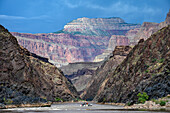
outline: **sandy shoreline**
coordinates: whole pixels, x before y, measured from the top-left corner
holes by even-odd
[[[168,104],[164,106],[160,106],[160,105],[153,103],[155,102],[150,101],[146,101],[146,103],[144,104],[136,104],[129,106],[124,103],[96,103],[99,104],[108,105],[121,106],[124,108],[122,109],[116,109],[119,110],[134,110],[139,111],[137,110],[142,111],[163,111],[170,112],[170,105]]]
[[[26,104],[12,105],[1,105],[0,108],[1,109],[16,108],[20,108],[29,107],[50,107],[52,103],[53,102],[48,102],[46,103],[40,103]]]

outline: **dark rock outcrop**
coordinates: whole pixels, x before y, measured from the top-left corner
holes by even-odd
[[[106,78],[109,74],[111,74],[114,69],[126,58],[126,56],[132,48],[128,46],[116,46],[115,50],[113,52],[111,57],[107,60],[100,66],[98,68],[94,73],[93,77],[92,78],[89,82],[85,90],[81,95],[81,98],[89,100],[92,100],[95,96],[96,95],[98,90],[99,90],[99,88],[102,83]]]
[[[43,102],[47,100],[54,101],[56,97],[61,98],[65,101],[72,100],[72,99],[77,97],[77,93],[74,87],[62,73],[58,68],[48,62],[48,59],[38,56],[35,54],[31,53],[26,49],[25,49],[19,45],[16,38],[9,33],[7,29],[0,25],[0,85],[1,83],[0,90],[0,98],[1,98],[0,102],[4,103],[7,102],[16,104],[16,103],[20,104],[20,102],[22,103]]]
[[[160,30],[154,34],[149,38],[146,41],[142,40],[133,48],[127,56],[125,60],[119,65],[118,65],[116,69],[111,71],[111,72],[105,74],[106,78],[100,86],[96,96],[95,96],[94,100],[100,102],[124,102],[122,103],[129,102],[133,103],[137,102],[137,94],[142,92],[146,92],[149,96],[149,99],[163,97],[169,94],[170,94],[170,40],[170,25]]]

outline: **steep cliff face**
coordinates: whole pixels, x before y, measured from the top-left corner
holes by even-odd
[[[77,96],[77,93],[74,87],[64,76],[60,70],[53,65],[48,62],[48,59],[44,58],[41,57],[31,53],[27,50],[21,47],[20,46],[17,41],[15,37],[10,34],[4,27],[0,25],[0,82],[1,80],[0,94],[1,100],[0,98],[0,103],[4,103],[5,101],[10,99],[12,103],[13,104],[30,103],[34,103],[33,99],[40,100],[40,98],[43,98],[53,101],[57,97],[61,98],[66,101],[71,100]]]
[[[135,42],[137,42],[141,39],[147,40],[146,39],[148,38],[154,33],[159,30],[159,23],[144,22],[141,27],[140,29],[134,38]]]
[[[144,40],[140,40],[138,44],[133,48],[127,56],[125,60],[114,70],[112,70],[109,74],[108,72],[105,74],[106,78],[102,84],[101,84],[96,96],[95,96],[94,100],[101,102],[103,101],[110,102],[110,101],[115,102],[133,102],[131,103],[137,102],[137,94],[142,92],[146,92],[149,96],[149,99],[155,98],[159,98],[167,95],[170,94],[170,89],[169,85],[170,77],[170,63],[169,59],[170,55],[170,24],[169,26],[162,29],[157,32],[145,41]]]
[[[94,73],[92,78],[89,82],[85,90],[81,95],[81,98],[89,100],[92,100],[95,96],[97,94],[97,90],[98,91],[100,86],[107,76],[126,58],[126,56],[132,48],[128,46],[116,46],[116,47],[112,54],[114,54],[99,67],[98,68]]]
[[[168,26],[166,25],[170,25],[170,9],[168,13],[167,12],[166,20],[165,21],[160,23],[159,26],[159,28],[162,28]]]
[[[158,23],[144,22],[141,27],[140,29],[134,38],[134,42],[138,42],[140,39],[144,39],[145,40],[151,36],[152,34],[156,32],[160,29],[168,25],[170,25],[170,9],[168,13],[167,12],[166,20],[164,22]]]
[[[50,62],[56,65],[57,66],[67,65],[68,63],[81,62],[89,62],[94,60],[95,56],[96,56],[103,53],[105,49],[107,49],[111,35],[125,35],[129,30],[140,27],[140,25],[136,24],[131,24],[125,23],[122,19],[118,18],[91,18],[93,19],[87,18],[79,18],[75,20],[74,20],[66,25],[65,25],[63,30],[54,33],[50,33],[44,34],[46,33],[39,34],[17,33],[12,33],[17,39],[20,45],[21,45],[26,48],[30,51],[37,54],[38,55],[48,58]],[[127,44],[127,43],[124,38],[121,38],[117,41],[122,45]]]

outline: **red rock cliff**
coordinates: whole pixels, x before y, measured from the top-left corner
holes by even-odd
[[[64,29],[55,33],[30,34],[28,33],[12,33],[17,39],[19,43],[19,44],[28,49],[28,50],[41,56],[49,58],[50,62],[51,62],[58,66],[65,65],[69,63],[77,62],[92,61],[94,60],[95,56],[96,56],[104,52],[105,49],[107,49],[109,42],[110,37],[113,35],[125,35],[129,30],[140,27],[140,25],[136,24],[131,24],[125,23],[122,19],[118,18],[91,18],[93,19],[87,18],[78,18],[77,20],[73,20],[73,21],[64,26]],[[129,40],[124,37],[117,40],[118,45],[127,45]]]

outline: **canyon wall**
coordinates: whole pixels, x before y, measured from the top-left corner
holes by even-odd
[[[67,65],[68,63],[81,62],[88,62],[93,61],[96,56],[101,54],[108,48],[109,42],[110,39],[112,35],[119,35],[124,36],[128,31],[132,29],[138,28],[141,26],[138,24],[130,24],[126,23],[120,18],[112,17],[114,18],[79,18],[70,22],[65,25],[63,30],[58,31],[54,33],[41,33],[37,34],[21,33],[12,32],[12,33],[17,39],[20,45],[21,45],[26,48],[30,51],[37,54],[38,55],[48,58],[50,62],[54,64],[59,67],[63,65]],[[114,44],[117,45],[128,45],[128,39],[129,38],[126,37],[122,38],[118,38],[116,39],[118,44]]]

